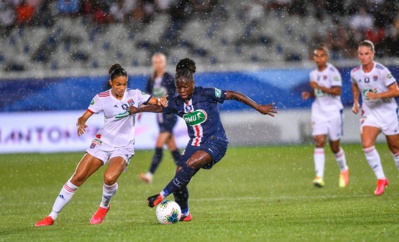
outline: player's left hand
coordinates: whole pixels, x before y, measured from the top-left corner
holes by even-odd
[[[318,83],[313,81],[310,82],[310,87],[313,89],[320,89],[320,87]]]
[[[377,93],[371,92],[367,92],[366,95],[369,100],[379,99],[378,98]]]
[[[163,97],[158,99],[158,103],[156,103],[160,106],[166,107],[168,106],[168,102],[167,97],[169,96],[165,96]]]
[[[261,105],[260,104],[256,110],[262,114],[265,115],[269,115],[273,117],[275,116],[273,115],[278,113],[276,109],[278,108],[273,104],[275,103],[271,103],[269,104]]]

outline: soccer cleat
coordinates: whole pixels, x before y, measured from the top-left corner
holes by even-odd
[[[377,184],[376,190],[375,190],[374,194],[377,196],[379,196],[383,194],[385,189],[388,185],[389,183],[387,179],[378,179]]]
[[[151,173],[147,172],[148,173],[140,173],[139,176],[141,180],[148,184],[151,184],[152,183],[153,175]]]
[[[161,195],[159,194],[158,194],[147,198],[147,202],[148,206],[152,208],[153,207],[157,206],[158,204],[162,202],[163,199]]]
[[[349,169],[346,169],[346,170],[340,173],[339,182],[339,187],[343,187],[341,188],[348,186],[349,182]]]
[[[316,187],[322,188],[322,186],[323,188],[325,184],[323,178],[321,177],[316,177],[313,181],[313,185]]]
[[[185,222],[189,222],[193,219],[192,218],[191,212],[190,214],[186,216],[182,214],[180,220],[178,221]]]
[[[53,225],[54,223],[54,221],[51,216],[48,216],[46,217],[42,220],[38,221],[35,225],[36,227],[49,226]]]
[[[98,209],[92,217],[90,221],[90,224],[98,224],[102,223],[102,222],[104,219],[106,215],[110,208],[110,206],[109,205],[107,209],[100,207]]]

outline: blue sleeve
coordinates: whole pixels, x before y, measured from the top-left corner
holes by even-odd
[[[173,76],[169,74],[167,74],[165,82],[169,97],[175,97],[176,95],[176,88]]]
[[[177,114],[178,112],[178,106],[177,106],[174,98],[168,98],[168,100],[169,102],[167,107],[163,107],[163,113],[168,114]]]
[[[204,94],[210,98],[214,101],[221,103],[223,103],[226,99],[226,92],[225,90],[221,90],[217,88],[204,88]]]

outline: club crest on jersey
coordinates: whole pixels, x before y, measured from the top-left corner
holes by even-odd
[[[378,76],[376,75],[374,76],[373,77],[373,81],[378,81]]]
[[[207,119],[207,114],[204,110],[200,109],[183,115],[183,120],[184,118],[185,122],[191,126],[199,125],[200,124],[204,123]]]
[[[133,99],[129,99],[127,102],[129,106],[133,106],[135,103]]]
[[[327,80],[327,75],[324,75],[323,78],[323,80]]]

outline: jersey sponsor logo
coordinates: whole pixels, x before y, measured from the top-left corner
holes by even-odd
[[[218,98],[220,98],[222,93],[220,89],[215,88],[215,96]]]
[[[378,91],[378,89],[376,88],[372,89],[367,89],[363,90],[363,95],[365,99],[366,100],[370,100],[367,95],[367,93],[372,92],[373,93],[377,93]]]
[[[390,79],[393,77],[391,73],[388,73],[387,78]]]
[[[200,109],[183,115],[183,120],[184,118],[185,122],[191,126],[199,125],[200,124],[204,123],[207,119],[207,113],[203,110]]]
[[[336,76],[332,79],[336,82],[339,82],[340,80],[341,79],[337,76]]]
[[[120,113],[116,116],[115,117],[116,119],[120,119],[128,117],[130,115],[128,111],[124,111],[126,112]],[[126,103],[125,105],[127,106]]]
[[[94,98],[90,103],[90,105],[94,105],[95,103]]]
[[[376,75],[374,76],[373,77],[373,81],[378,81],[378,76]]]

